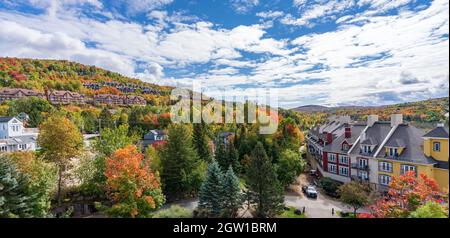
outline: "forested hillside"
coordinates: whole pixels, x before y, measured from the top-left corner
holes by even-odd
[[[98,84],[102,84],[108,82],[114,82],[126,85],[132,85],[138,87],[146,87],[154,89],[162,94],[160,95],[150,94],[146,94],[138,90],[132,94],[142,96],[153,104],[159,104],[161,100],[167,100],[171,87],[160,86],[143,82],[137,79],[129,78],[117,73],[109,71],[93,66],[88,66],[77,63],[61,60],[17,59],[19,58],[0,58],[0,87],[21,88],[37,90],[43,92],[46,88],[50,90],[66,90],[81,93],[91,97],[96,93],[101,93],[120,94],[121,92],[112,87],[107,86],[96,89],[86,88],[82,85],[91,83]]]

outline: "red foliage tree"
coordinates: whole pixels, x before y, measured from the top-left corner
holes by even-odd
[[[420,174],[419,179],[414,171],[408,171],[403,175],[394,177],[391,183],[387,196],[380,199],[371,207],[373,217],[380,218],[388,218],[407,217],[414,211],[428,202],[436,202],[440,204],[449,203],[446,200],[446,195],[440,191],[439,187],[435,180],[429,177],[424,174]]]
[[[105,176],[107,177],[107,186],[108,194],[114,203],[113,207],[109,210],[109,214],[120,217],[147,217],[150,212],[160,207],[164,202],[164,197],[161,190],[159,177],[151,170],[150,164],[150,160],[144,160],[144,155],[138,152],[137,146],[130,145],[122,149],[117,150],[111,157],[107,159],[106,164]]]

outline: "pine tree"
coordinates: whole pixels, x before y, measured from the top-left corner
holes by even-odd
[[[205,124],[203,123],[198,123],[193,125],[193,144],[200,159],[204,160],[206,162],[211,162],[212,158],[212,153],[209,144],[209,140],[207,134],[207,129]]]
[[[17,170],[11,159],[1,157],[0,160],[0,218],[18,218],[16,217],[25,218],[32,217],[33,207],[35,206],[33,196],[29,196],[28,185],[28,178]]]
[[[233,167],[234,171],[239,172],[240,170],[239,152],[236,149],[233,143],[230,143],[226,146],[222,143],[219,142],[218,145],[216,152],[216,159],[218,162],[220,167],[224,172],[228,170],[229,166]]]
[[[165,194],[169,200],[185,197],[193,192],[196,192],[201,185],[204,165],[198,158],[192,144],[191,134],[189,129],[186,125],[176,124],[172,124],[168,130],[168,139],[167,143],[161,152],[161,166],[162,164],[161,178]]]
[[[222,196],[223,188],[223,174],[217,162],[214,160],[209,166],[207,172],[206,178],[202,185],[200,189],[199,196],[199,208],[204,210],[212,217],[217,217],[221,214],[223,205],[222,206],[223,200]]]
[[[243,197],[240,187],[239,179],[235,174],[231,165],[224,176],[223,183],[223,208],[222,215],[225,217],[236,217],[238,210],[242,207]]]
[[[280,213],[283,208],[284,204],[283,205],[284,199],[282,187],[277,179],[277,176],[274,168],[266,153],[262,144],[259,141],[252,153],[247,171],[247,184],[249,191],[249,195],[250,203],[256,205],[256,217],[272,217]]]

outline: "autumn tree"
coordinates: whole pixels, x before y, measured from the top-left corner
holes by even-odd
[[[383,218],[405,218],[411,215],[411,213],[417,210],[430,202],[434,202],[448,207],[448,195],[441,192],[438,185],[434,179],[430,178],[424,174],[420,174],[417,178],[415,171],[409,171],[402,175],[393,177],[387,196],[380,199],[370,208],[374,217]]]
[[[247,171],[247,184],[249,192],[249,199],[251,204],[255,204],[256,208],[256,217],[272,217],[280,213],[284,206],[284,202],[283,189],[277,178],[275,170],[271,162],[266,153],[262,144],[258,142],[251,155]]]
[[[40,129],[40,133],[38,137],[38,143],[42,150],[43,156],[50,161],[54,162],[57,165],[58,171],[57,199],[59,204],[61,203],[61,191],[63,183],[63,177],[70,164],[70,159],[75,157],[81,154],[83,146],[83,138],[77,127],[68,119],[58,114],[55,114],[42,123]]]
[[[206,162],[199,160],[192,144],[192,140],[191,131],[187,125],[177,124],[172,124],[168,129],[168,140],[166,145],[161,150],[161,165],[162,169],[161,176],[163,186],[163,190],[168,199],[175,199],[185,197],[198,191],[202,183],[206,168]]]
[[[107,177],[107,187],[108,195],[114,203],[112,207],[106,212],[115,217],[149,217],[151,213],[162,206],[165,201],[161,188],[159,177],[151,170],[151,160],[144,160],[144,155],[138,151],[136,146],[130,145],[122,149],[116,151],[107,159],[106,164],[105,176]]]
[[[349,207],[353,209],[354,215],[356,218],[357,214],[357,210],[364,207],[368,205],[369,201],[369,197],[370,193],[369,188],[361,183],[353,181],[340,186],[338,190],[338,194],[340,195],[340,201],[345,204]]]
[[[42,218],[47,217],[51,217],[50,209],[51,207],[51,202],[56,188],[57,180],[57,169],[54,164],[46,161],[40,157],[36,157],[34,153],[30,152],[17,152],[9,154],[9,156],[16,166],[19,172],[28,176],[28,187],[27,189],[35,201],[34,205],[32,207],[32,211],[33,217],[38,217]]]

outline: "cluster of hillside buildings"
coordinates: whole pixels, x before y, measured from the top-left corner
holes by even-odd
[[[129,83],[127,84],[122,83],[118,82],[110,81],[111,82],[95,83],[83,83],[84,87],[95,90],[99,90],[103,87],[112,87],[116,88],[123,93],[133,93],[138,91],[143,94],[161,94],[161,92],[160,91],[153,88]]]
[[[17,99],[25,97],[36,97],[46,99],[51,103],[57,105],[78,104],[93,103],[113,105],[123,106],[130,105],[146,105],[146,100],[142,97],[134,95],[122,95],[102,94],[98,94],[91,98],[87,98],[83,95],[75,92],[67,91],[54,91],[43,93],[38,91],[18,88],[0,88],[0,101],[11,100]]]
[[[393,177],[403,174],[408,171],[414,171],[418,174],[424,174],[436,180],[442,189],[448,189],[449,183],[449,135],[448,130],[442,123],[428,133],[404,122],[402,114],[393,114],[390,121],[379,121],[378,116],[374,115],[368,116],[367,121],[363,123],[352,121],[349,116],[333,117],[325,124],[312,129],[306,135],[308,154],[312,167],[318,171],[321,175],[343,183],[354,181],[358,181],[369,184],[373,189],[386,191]]]

